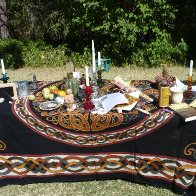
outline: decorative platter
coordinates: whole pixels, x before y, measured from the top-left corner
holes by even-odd
[[[47,102],[42,102],[39,106],[40,109],[43,110],[52,110],[56,109],[61,105],[59,104],[55,101],[45,101]]]

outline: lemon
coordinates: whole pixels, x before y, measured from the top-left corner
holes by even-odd
[[[66,95],[66,92],[61,90],[59,90],[57,94],[63,97]]]

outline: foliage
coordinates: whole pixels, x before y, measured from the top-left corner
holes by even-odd
[[[135,53],[133,54],[132,58],[134,63],[141,66],[148,67],[148,65],[152,65],[155,67],[157,67],[161,65],[162,64],[173,62],[173,63],[177,61],[178,63],[179,61],[181,62],[183,61],[185,56],[186,56],[186,51],[188,50],[187,45],[184,41],[183,39],[176,45],[172,44],[171,38],[167,37],[167,35],[165,34],[163,34],[161,39],[158,39],[150,43],[145,45],[145,49],[144,50],[140,50],[140,49]]]
[[[83,67],[90,62],[89,59],[90,56],[88,51],[84,51],[83,55],[75,52],[75,53],[70,54],[68,53],[66,45],[59,45],[58,47],[54,47],[50,45],[46,45],[45,43],[41,41],[37,42],[29,41],[31,42],[26,43],[23,50],[23,53],[25,65],[33,67],[57,67],[64,66],[67,60],[71,58],[76,67]]]
[[[45,8],[44,7],[40,0],[19,0],[21,1],[13,0],[7,0],[7,9],[9,20],[10,33],[12,37],[17,38],[24,40],[27,40],[41,38],[43,35],[45,30],[42,27],[42,22],[45,15],[43,12]]]
[[[188,58],[191,59],[195,58],[196,60],[196,23],[196,1],[189,0],[185,1],[181,1],[179,4],[179,1],[176,0],[172,3],[178,5],[179,12],[177,14],[176,25],[174,33],[175,36],[174,39],[177,37],[183,37],[186,43],[189,45]]]
[[[0,58],[4,59],[5,64],[7,68],[15,68],[13,69],[19,68],[24,66],[37,67],[57,67],[64,66],[67,60],[72,60],[76,67],[85,67],[83,66],[88,65],[91,61],[90,51],[86,48],[82,54],[75,52],[70,53],[67,48],[66,45],[60,45],[57,47],[47,44],[46,46],[46,43],[42,41],[35,41],[37,42],[31,41],[20,41],[13,39],[1,39],[0,42]]]
[[[24,65],[23,57],[22,52],[22,43],[19,41],[12,39],[1,39],[0,42],[0,56],[4,61],[7,67],[14,68],[18,68]]]
[[[42,0],[22,0],[19,2],[15,0],[7,0],[10,28],[14,37],[24,39],[22,40],[39,39],[45,41],[47,44],[55,46],[66,44],[67,48],[71,49],[78,56],[82,55],[87,48],[91,49],[91,40],[95,39],[96,52],[101,51],[103,56],[110,57],[115,64],[121,64],[126,63],[147,66],[158,66],[160,62],[171,61],[180,61],[186,54],[187,47],[185,43],[180,41],[182,37],[175,38],[171,35],[174,31],[176,14],[178,13],[175,5],[170,3],[166,0],[155,0],[151,1],[145,0],[123,0],[125,1],[117,0],[104,1],[102,0],[60,0],[56,1]],[[177,54],[174,48],[178,51]],[[182,45],[186,47],[179,47]]]
[[[49,45],[45,45],[45,43],[43,42],[36,42],[30,41],[25,44],[24,51],[24,60],[27,66],[37,67],[44,66],[42,67],[51,66],[58,66],[63,64],[64,52],[63,48],[59,47],[58,49],[54,49],[53,47]]]
[[[86,66],[91,66],[92,57],[91,56],[90,50],[88,48],[84,48],[84,50],[82,54],[77,52],[73,52],[71,56],[73,62],[76,67],[79,67],[84,68]]]

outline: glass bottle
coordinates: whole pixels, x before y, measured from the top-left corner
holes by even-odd
[[[83,73],[82,76],[80,79],[80,85],[86,85],[86,81],[85,76]]]
[[[161,107],[168,107],[169,105],[169,95],[170,87],[166,79],[164,79],[160,82],[159,87],[159,91],[158,106]]]
[[[73,78],[73,73],[68,73],[67,75],[67,79],[65,87],[67,89],[71,89],[74,96],[76,96],[78,94],[79,90],[79,85],[77,80]]]
[[[61,90],[66,91],[66,86],[67,78],[63,78],[61,82],[62,82],[61,89]]]

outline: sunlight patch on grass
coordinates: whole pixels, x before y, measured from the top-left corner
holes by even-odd
[[[88,196],[124,196],[124,195],[131,196],[136,196],[134,195],[141,196],[145,195],[148,196],[176,196],[178,195],[166,189],[145,185],[141,185],[125,181],[119,180],[108,180],[104,181],[79,182],[51,183],[43,183],[31,184],[22,186],[18,185],[14,185],[6,186],[1,188],[1,196],[13,196],[17,195],[30,196],[46,196],[44,195],[51,196]]]
[[[9,82],[13,81],[22,80],[32,80],[33,74],[36,74],[37,79],[40,80],[50,81],[61,80],[67,75],[66,70],[66,69],[62,67],[55,68],[49,67],[51,68],[31,68],[27,67],[25,68],[14,70],[7,70],[7,74],[10,78]],[[144,79],[153,80],[155,79],[155,76],[160,75],[162,72],[162,68],[134,68],[126,67],[120,68],[116,67],[112,67],[108,72],[103,72],[103,78],[108,79],[112,79],[117,76],[121,77],[128,80]],[[168,67],[169,74],[175,76],[181,80],[186,80],[189,72],[189,68],[180,66],[175,66],[173,67]],[[77,71],[80,71],[81,75],[84,73],[84,69],[79,69],[78,67]],[[195,75],[193,71],[193,79],[195,82],[196,78],[196,73]],[[90,77],[92,77],[92,74],[90,74]]]

